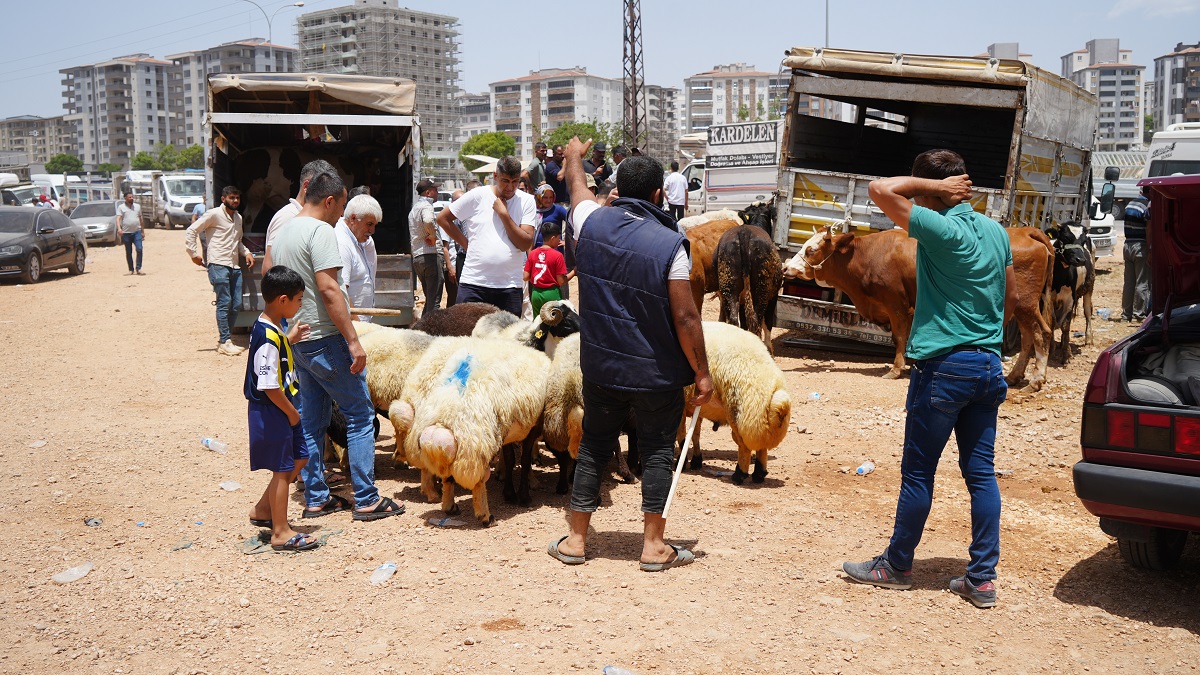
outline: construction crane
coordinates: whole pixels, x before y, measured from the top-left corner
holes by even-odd
[[[645,78],[644,71],[642,29],[640,7],[640,0],[625,0],[624,20],[623,75],[624,84],[623,121],[624,143],[631,148],[644,146],[648,131],[647,110],[644,87]]]

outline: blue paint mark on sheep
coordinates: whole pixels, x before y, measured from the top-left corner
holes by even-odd
[[[472,369],[473,355],[467,355],[459,364],[453,373],[445,380],[444,384],[454,384],[458,389],[460,396],[464,393],[468,380],[470,377]]]

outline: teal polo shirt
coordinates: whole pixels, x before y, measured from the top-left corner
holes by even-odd
[[[968,203],[964,202],[945,210],[937,211],[914,205],[909,220],[909,235],[918,241],[916,261],[917,299],[911,332],[905,354],[916,361],[937,357],[958,346],[978,346],[999,354],[1002,341],[1007,266],[1013,265],[1008,235],[999,223],[974,211]]]

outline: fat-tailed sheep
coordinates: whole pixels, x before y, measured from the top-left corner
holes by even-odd
[[[728,425],[738,449],[738,464],[732,477],[734,483],[741,484],[749,474],[756,483],[762,483],[767,473],[767,456],[769,451],[779,445],[786,435],[791,413],[790,397],[785,387],[783,375],[763,344],[757,337],[737,327],[718,322],[705,321],[703,328],[710,373],[713,379],[714,391],[711,400],[700,408],[703,419]],[[691,468],[698,469],[703,464],[699,449],[699,434],[701,425],[697,424],[691,439]],[[694,394],[694,385],[690,385],[685,394],[690,401]],[[748,473],[752,452],[756,465],[752,474]],[[690,417],[694,408],[689,404],[685,408],[685,419]],[[678,439],[683,443],[685,430],[681,423]]]
[[[539,315],[532,323],[522,320],[508,312],[498,312],[480,318],[471,334],[475,337],[494,337],[504,339],[510,339],[543,352],[552,358],[560,341],[579,331],[579,315],[569,300],[550,301],[543,305]]]
[[[530,443],[542,415],[551,361],[541,352],[503,340],[480,338],[437,338],[407,378],[402,401],[396,405],[408,414],[404,444],[408,462],[422,470],[422,492],[432,501],[439,499],[432,478],[442,478],[442,510],[455,513],[454,484],[472,490],[475,515],[484,526],[493,521],[487,501],[486,482],[491,473],[490,462],[505,444]],[[528,490],[528,475],[522,476],[524,491]]]
[[[482,317],[500,312],[500,309],[491,304],[475,302],[468,302],[454,305],[448,308],[427,311],[411,326],[411,330],[419,330],[434,336],[470,336],[476,325]]]

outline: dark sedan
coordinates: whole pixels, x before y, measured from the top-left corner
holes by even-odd
[[[0,206],[0,277],[19,276],[27,283],[36,283],[45,271],[65,267],[72,274],[84,273],[87,256],[87,248],[84,229],[73,222],[58,210],[26,206]]]

